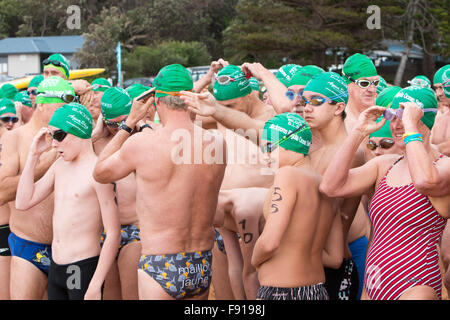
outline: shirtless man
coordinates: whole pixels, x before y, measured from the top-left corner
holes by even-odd
[[[383,126],[386,120],[375,122],[386,111],[384,107],[373,106],[362,113],[356,126],[344,142],[325,173],[320,187],[321,191],[332,197],[347,197],[364,193],[373,188],[376,190],[369,212],[373,226],[373,238],[367,255],[363,298],[377,299],[435,299],[440,297],[442,280],[438,260],[437,245],[450,211],[450,160],[432,148],[430,142],[430,132],[434,122],[437,103],[436,98],[431,89],[414,86],[402,89],[394,98],[391,108],[395,111],[395,115],[385,119],[391,121],[391,130],[396,143],[403,145],[405,157],[392,154],[379,156],[367,162],[361,167],[350,169],[350,164],[356,150],[365,137]],[[398,263],[392,264],[394,258]],[[399,112],[400,107],[404,112]]]
[[[259,63],[245,63],[241,66],[244,70],[248,70],[251,74],[262,81],[267,90],[270,101],[277,113],[291,112],[295,112],[302,116],[304,106],[302,102],[301,95],[307,83],[317,74],[324,72],[322,68],[312,65],[305,66],[298,69],[295,74],[293,74],[289,82],[284,82],[288,85],[285,85],[269,70]]]
[[[180,65],[170,65],[161,69],[153,84],[156,89],[156,97],[149,98],[146,103],[136,100],[126,121],[119,131],[101,153],[94,172],[94,178],[101,183],[109,183],[120,180],[135,170],[137,187],[136,204],[140,227],[140,234],[142,249],[138,272],[139,299],[208,299],[211,274],[211,252],[214,242],[213,220],[219,191],[225,170],[226,145],[222,137],[210,133],[194,125],[193,116],[187,109],[185,104],[178,96],[180,91],[193,89],[192,79],[189,71]],[[144,118],[154,101],[163,126],[157,130],[145,130],[130,137],[132,130],[140,119]],[[198,151],[203,156],[200,164],[185,163],[194,158],[194,142]],[[185,145],[180,149],[180,143],[175,141],[174,135],[183,134]],[[202,135],[206,141],[193,141],[194,129]],[[215,147],[215,155],[204,151],[212,142]]]
[[[9,223],[10,210],[8,204],[4,204],[0,206],[0,300],[9,300],[10,298],[9,286],[10,280],[10,269],[11,253],[8,242],[8,238],[10,233]],[[8,99],[2,98],[0,101],[0,110],[7,111],[13,111],[15,105]],[[0,137],[7,131],[12,130],[12,126],[6,126],[0,121]],[[2,143],[0,138],[0,156],[1,155]],[[0,160],[0,168],[1,166],[1,158]]]
[[[221,190],[214,223],[223,239],[224,247],[228,260],[228,272],[234,297],[237,300],[255,299],[259,285],[256,271],[251,264],[251,259],[253,252],[254,246],[264,226],[263,210],[263,206],[268,190],[267,188],[253,188],[236,188],[228,190]]]
[[[92,299],[101,300],[101,292],[104,280],[115,257],[120,239],[118,211],[114,201],[113,185],[100,184],[93,180],[92,173],[97,159],[91,143],[92,117],[85,107],[77,103],[69,103],[55,111],[49,123],[49,128],[42,128],[35,137],[31,145],[27,160],[19,182],[15,204],[18,210],[28,210],[45,199],[54,191],[54,200],[52,253],[48,284],[48,300],[75,300]],[[40,180],[34,183],[34,171],[40,155],[52,147],[58,152],[59,157]],[[98,240],[103,226],[108,235],[101,250]],[[49,133],[52,138],[52,143],[47,138]],[[73,282],[73,277],[77,275],[78,279]]]
[[[262,162],[262,154],[256,143],[258,131],[274,114],[273,108],[263,103],[257,96],[253,95],[249,81],[239,67],[231,65],[227,65],[219,71],[214,87],[214,96],[209,93],[196,94],[189,92],[183,92],[181,97],[192,111],[198,115],[206,117],[210,116],[217,120],[217,127],[224,137],[227,143],[227,150],[228,160],[224,179],[221,186],[221,190],[230,190],[256,187],[261,188],[268,188],[272,184],[273,178],[272,173],[264,172],[265,168]],[[241,242],[243,263],[242,276],[238,276],[236,271],[240,267],[232,263],[228,264],[229,274],[236,277],[230,280],[233,285],[233,290],[238,297],[242,298],[244,291],[248,299],[255,299],[258,285],[256,270],[251,264],[251,252],[254,246],[253,242]],[[230,236],[223,236],[225,247],[236,248],[237,235],[235,233],[236,228],[228,229],[222,226],[219,231],[227,230],[235,234]],[[259,224],[249,225],[259,220],[251,218],[245,227],[257,230]],[[221,191],[218,207],[229,201]],[[258,209],[249,207],[248,202],[242,210],[256,214]],[[258,194],[259,199],[255,202],[259,203],[264,200],[264,195]],[[229,253],[236,257],[238,253],[233,253],[228,249]],[[231,78],[241,81],[226,81]],[[255,232],[254,242],[258,236]],[[242,119],[248,120],[243,124]]]
[[[141,249],[138,218],[136,210],[136,182],[135,173],[133,172],[127,176],[117,181],[113,182],[119,214],[121,229],[121,240],[118,255],[111,268],[105,283],[105,299],[124,300],[138,300],[138,287],[137,270]],[[126,120],[130,112],[132,103],[131,98],[126,91],[120,88],[115,87],[109,89],[102,94],[101,105],[101,114],[98,119],[96,127],[93,134],[94,148],[97,155],[101,153],[105,147],[113,138],[118,132],[120,123]]]
[[[49,78],[47,77],[57,76],[67,80],[69,79],[70,71],[70,63],[64,55],[57,53],[51,55],[43,61],[43,73],[44,79]]]
[[[13,201],[10,205],[11,214],[9,222],[11,231],[9,238],[9,246],[11,250],[11,298],[20,300],[29,299],[42,299],[47,287],[47,278],[51,255],[53,200],[53,195],[51,194],[43,201],[27,211],[16,210]],[[12,131],[5,133],[2,137],[2,165],[0,169],[0,206],[15,200],[18,182],[24,167],[32,140],[40,129],[47,126],[53,112],[66,103],[63,98],[67,99],[70,95],[74,96],[74,91],[68,82],[59,77],[50,77],[41,83],[38,88],[37,107],[30,122]],[[43,152],[40,157],[34,172],[36,180],[40,179],[55,160],[57,155],[55,150]]]
[[[318,189],[321,178],[311,165],[308,153],[312,135],[306,122],[299,116],[293,113],[284,113],[274,117],[266,123],[261,139],[263,148],[269,153],[270,161],[278,163],[279,168],[276,172],[274,183],[269,192],[264,205],[264,216],[266,221],[263,232],[256,243],[251,263],[257,268],[260,285],[257,298],[263,300],[328,300],[328,294],[324,286],[325,276],[322,258],[325,245],[335,214],[330,201],[320,193]]]

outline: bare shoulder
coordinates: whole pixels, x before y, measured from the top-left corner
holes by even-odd
[[[286,166],[279,169],[276,174],[274,184],[282,182],[283,184],[297,186],[310,183],[320,183],[321,176],[310,166],[306,167],[300,167]]]

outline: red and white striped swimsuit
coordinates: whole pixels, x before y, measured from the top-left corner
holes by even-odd
[[[381,181],[371,201],[369,213],[373,228],[373,237],[366,260],[365,277],[364,287],[371,300],[396,300],[408,289],[418,285],[427,285],[434,289],[439,298],[441,298],[441,277],[437,244],[446,225],[446,220],[442,218],[432,205],[428,197],[417,192],[413,184],[397,187],[391,187],[387,185],[386,178],[393,166],[404,157],[400,157],[391,167]]]

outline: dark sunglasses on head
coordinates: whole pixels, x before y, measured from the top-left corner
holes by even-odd
[[[27,91],[28,96],[33,95],[37,95],[37,89],[32,89],[34,90]]]
[[[52,133],[53,132],[49,132],[49,133],[52,138],[53,139],[59,142],[62,142],[65,138],[67,136],[67,132],[66,132],[62,130],[57,130]]]
[[[5,123],[10,123],[8,122],[16,123],[20,120],[19,119],[18,117],[10,116],[6,116],[4,117],[0,117],[0,120]]]
[[[51,64],[58,67],[63,67],[63,65],[60,61],[54,60],[45,59],[43,62],[43,65],[47,65]]]
[[[103,121],[106,126],[113,128],[117,128],[121,125],[119,124],[125,123],[126,119],[123,120],[119,122],[106,120],[107,119],[103,118]]]
[[[232,77],[228,75],[220,75],[222,76],[217,76],[216,79],[217,82],[222,85],[225,85],[231,82],[239,81],[247,79],[244,77],[246,76],[239,76],[235,78]]]
[[[379,147],[385,149],[390,149],[394,144],[394,143],[393,139],[388,138],[384,138],[380,140],[379,145],[377,145],[374,141],[370,140],[369,141],[367,145],[367,147],[368,149],[373,151],[377,149]]]

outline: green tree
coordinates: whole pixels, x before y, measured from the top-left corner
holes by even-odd
[[[211,60],[211,56],[208,52],[205,44],[198,42],[187,42],[170,40],[154,46],[138,46],[133,52],[126,55],[124,66],[127,78],[156,75],[163,66],[176,63],[186,66],[185,67],[209,64]]]
[[[357,1],[353,0],[343,1],[317,0],[240,0],[236,8],[238,15],[224,32],[226,57],[237,62],[244,60],[258,60],[273,68],[285,63],[315,64],[323,66],[333,62],[334,57],[326,52],[344,50],[349,54],[353,52],[371,48],[382,35],[378,30],[369,30],[365,24],[368,17],[366,10],[371,1]]]

